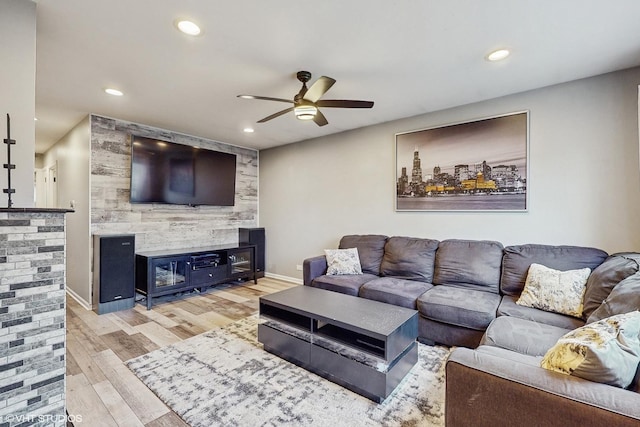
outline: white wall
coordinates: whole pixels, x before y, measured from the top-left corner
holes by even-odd
[[[58,207],[69,208],[73,204],[74,212],[68,214],[66,218],[67,244],[67,290],[88,304],[91,302],[91,285],[90,198],[89,184],[90,168],[89,164],[90,154],[90,126],[88,115],[43,155],[43,164],[45,168],[57,163],[58,199]]]
[[[640,251],[640,174],[638,146],[638,84],[640,80],[640,67],[428,114],[271,149],[260,152],[260,226],[265,227],[267,242],[267,272],[301,279],[301,272],[295,269],[307,257],[321,254],[323,249],[336,247],[341,235],[374,233],[445,239],[450,238],[498,240],[504,244],[538,243],[595,246],[610,252],[629,250]],[[395,133],[469,120],[523,110],[530,110],[529,211],[525,213],[395,212]]]
[[[34,207],[33,179],[35,150],[35,79],[36,47],[36,5],[33,1],[17,0],[0,0],[0,82],[0,154],[0,165],[7,163],[7,147],[2,141],[7,137],[6,114],[11,115],[11,138],[17,141],[11,148],[11,163],[17,165],[11,174],[11,186],[17,191],[12,195],[13,207]],[[0,166],[0,207],[7,207],[8,198],[1,190],[7,188],[7,170]]]

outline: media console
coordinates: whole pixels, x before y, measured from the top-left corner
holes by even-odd
[[[146,296],[147,309],[152,308],[152,299],[159,296],[206,287],[238,279],[249,279],[257,283],[256,260],[256,246],[248,243],[238,245],[222,245],[202,248],[175,250],[146,251],[136,253],[136,291]]]

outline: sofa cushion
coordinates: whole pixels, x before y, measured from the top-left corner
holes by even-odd
[[[500,284],[500,291],[506,295],[519,295],[523,289],[529,267],[533,262],[561,271],[589,268],[593,271],[598,266],[607,258],[607,253],[599,249],[573,246],[554,246],[534,244],[525,244],[527,245],[510,246],[504,247],[504,255],[502,263],[502,272]]]
[[[537,356],[529,355],[524,353],[520,353],[503,348],[499,347],[495,347],[490,345],[485,345],[481,344],[480,346],[476,348],[476,351],[480,353],[487,354],[503,359],[512,361],[531,366],[539,367],[543,356]]]
[[[640,360],[640,312],[636,311],[629,313],[617,315],[589,324],[568,333],[558,340],[557,344],[546,353],[541,363],[543,368],[558,372],[577,376],[588,380],[616,386],[624,388],[630,385],[634,379]]]
[[[452,347],[462,347],[475,348],[479,345],[485,330],[477,330],[429,319],[422,315],[419,315],[418,324],[418,340],[428,345],[441,344]]]
[[[498,293],[503,247],[501,243],[492,241],[450,240],[441,241],[437,251],[433,284],[446,285]]]
[[[325,250],[325,254],[327,262],[327,275],[362,274],[357,248],[350,248],[346,249],[329,249]]]
[[[367,282],[378,278],[378,276],[365,273],[364,274],[354,275],[323,275],[316,278],[311,282],[311,286],[314,287],[327,290],[334,291],[354,296],[358,296],[358,293],[361,286]]]
[[[609,295],[614,287],[621,281],[634,274],[639,271],[640,254],[634,253],[619,253],[610,256],[599,266],[592,272],[587,282],[584,298],[583,318],[587,319],[602,303]]]
[[[357,248],[360,260],[361,267],[363,272],[376,275],[380,275],[380,267],[384,252],[384,247],[388,236],[380,235],[348,235],[343,236],[339,244],[339,249]]]
[[[489,325],[481,342],[481,345],[498,347],[515,352],[531,356],[538,356],[542,357],[551,347],[555,345],[558,339],[571,330],[515,317],[502,316],[497,318]]]
[[[438,285],[429,290],[419,297],[417,303],[418,310],[425,318],[435,321],[464,327],[476,330],[485,330],[496,316],[496,311],[500,302],[500,295],[492,293],[443,285]]]
[[[587,323],[591,323],[614,315],[627,313],[636,310],[640,310],[640,272],[628,277],[616,285],[605,300],[588,318]]]
[[[437,240],[405,237],[390,237],[386,242],[384,249],[384,254],[381,265],[381,275],[417,280],[427,283],[432,283],[436,251],[439,243]]]
[[[581,319],[565,315],[522,306],[516,304],[517,297],[504,295],[497,311],[497,316],[509,316],[541,323],[568,329],[574,329],[578,327],[583,326],[585,322]]]
[[[364,298],[378,301],[400,306],[412,309],[416,309],[416,299],[428,290],[433,287],[433,285],[417,281],[399,278],[383,277],[368,282],[361,287],[359,291],[359,296]]]
[[[519,305],[582,318],[583,298],[588,277],[592,271],[588,268],[564,271],[556,270],[534,263],[530,266],[523,291],[516,303]]]

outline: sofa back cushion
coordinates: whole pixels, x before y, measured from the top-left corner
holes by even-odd
[[[428,283],[432,283],[434,270],[435,256],[439,242],[435,240],[419,238],[403,237],[390,237],[385,244],[384,254],[381,265],[381,275],[397,277],[416,280]]]
[[[384,253],[384,249],[387,237],[383,235],[347,235],[341,238],[339,249],[357,248],[363,273],[367,273],[376,275],[380,275],[380,267]]]
[[[587,323],[595,322],[615,315],[628,313],[634,311],[640,310],[640,271],[630,276],[623,280],[615,286],[609,295],[602,303],[587,319]]]
[[[597,267],[607,258],[607,253],[599,249],[586,247],[566,246],[556,246],[533,244],[524,244],[526,245],[508,246],[504,249],[504,255],[502,263],[502,273],[500,283],[500,291],[506,295],[519,295],[523,289],[529,267],[533,262],[557,270],[563,271],[589,268],[593,271]]]
[[[439,285],[448,285],[498,293],[503,249],[503,245],[499,242],[491,241],[456,240],[445,240],[440,243],[437,250],[433,283]]]
[[[587,282],[583,306],[583,318],[586,320],[602,303],[609,295],[614,287],[620,282],[630,276],[638,272],[640,268],[640,254],[636,253],[618,253],[610,256],[599,266],[592,272]]]

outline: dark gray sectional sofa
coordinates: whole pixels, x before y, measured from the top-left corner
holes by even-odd
[[[348,235],[341,239],[339,248],[358,248],[363,275],[326,275],[326,258],[322,256],[306,259],[303,265],[304,285],[340,292],[415,309],[419,311],[419,340],[427,344],[438,343],[456,347],[447,363],[446,420],[448,426],[485,425],[551,426],[556,425],[640,425],[640,373],[628,390],[546,370],[540,367],[542,356],[564,334],[585,324],[593,313],[604,308],[610,314],[640,309],[640,254],[621,254],[609,256],[606,252],[595,248],[530,244],[504,247],[497,241],[444,240],[376,235]],[[533,263],[563,271],[589,267],[592,271],[585,294],[583,319],[516,305],[516,301],[523,289],[529,266]],[[630,287],[630,295],[621,306],[604,301],[617,284],[625,279],[638,277],[638,288]]]

